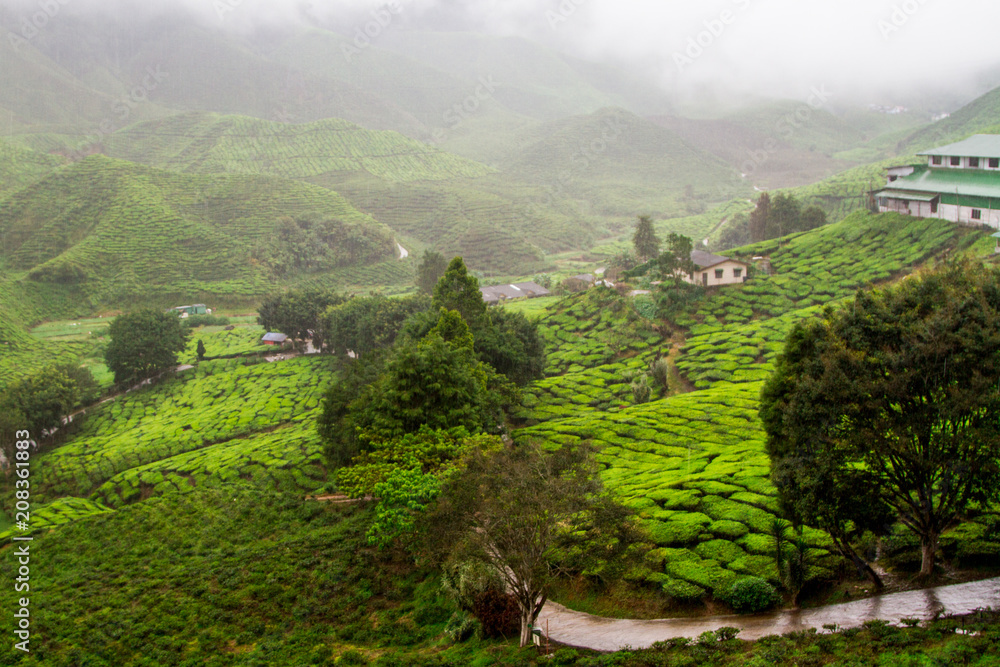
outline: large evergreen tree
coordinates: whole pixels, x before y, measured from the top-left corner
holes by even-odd
[[[424,253],[417,269],[416,285],[423,294],[432,295],[435,287],[448,268],[448,263],[442,254],[428,249]]]
[[[469,326],[474,329],[478,327],[486,313],[486,307],[477,278],[469,273],[461,257],[455,257],[449,264],[447,270],[434,288],[433,303],[435,309],[457,310]]]
[[[660,242],[654,231],[653,224],[651,217],[647,215],[639,216],[633,236],[633,244],[637,257],[642,261],[647,261],[655,257],[659,254]]]

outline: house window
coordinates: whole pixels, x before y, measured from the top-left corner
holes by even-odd
[[[975,157],[971,157],[970,159],[969,157],[969,168],[979,168],[980,164],[980,162],[979,158]]]
[[[932,156],[932,164],[935,165],[940,166],[942,163],[942,157],[940,156]]]
[[[961,164],[961,158],[956,156],[954,156],[950,158],[950,162],[951,166],[960,166]]]
[[[724,275],[724,269],[715,269],[715,276],[716,280],[723,279]]]
[[[989,168],[994,169],[1000,168],[1000,158],[989,158]]]
[[[938,205],[939,203],[937,199],[931,201],[930,209],[932,214],[937,214],[938,212]]]
[[[734,278],[740,278],[742,275],[742,268],[734,268],[733,271]]]
[[[972,211],[971,216],[973,220],[981,220],[982,216],[982,213],[980,209],[972,209]]]
[[[895,182],[897,179],[898,181],[898,176],[894,175],[893,175],[889,177],[889,182]]]

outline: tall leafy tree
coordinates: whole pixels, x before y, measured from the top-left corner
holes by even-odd
[[[433,295],[434,289],[440,279],[444,274],[448,267],[448,263],[443,254],[429,250],[425,250],[417,269],[416,285],[422,293],[429,295]]]
[[[965,262],[953,263],[936,272],[910,278],[891,288],[859,292],[851,304],[828,312],[825,321],[798,327],[762,392],[761,417],[768,435],[769,452],[778,474],[774,479],[784,500],[794,504],[809,492],[817,496],[813,505],[833,523],[841,511],[857,516],[864,508],[845,508],[841,503],[852,495],[888,505],[903,523],[919,537],[922,551],[921,576],[932,573],[940,535],[957,525],[970,504],[1000,500],[1000,350],[1000,270]],[[816,475],[835,475],[829,489],[820,484],[807,488],[793,476],[790,483],[779,471],[798,465],[812,466]]]
[[[504,581],[506,590],[516,598],[520,611],[520,645],[531,643],[531,629],[548,596],[556,575],[552,554],[564,535],[575,531],[593,538],[618,531],[623,523],[623,513],[608,510],[615,504],[602,495],[600,479],[588,447],[564,448],[548,453],[537,443],[528,443],[519,447],[498,450],[476,449],[471,452],[457,473],[447,478],[429,518],[430,525],[425,532],[441,551],[454,561],[477,560],[485,564]]]
[[[116,385],[127,386],[154,377],[177,364],[177,355],[184,350],[190,330],[174,312],[161,312],[151,309],[142,309],[117,316],[108,328],[109,341],[105,353],[107,367],[114,373]]]
[[[455,257],[449,264],[447,270],[434,288],[433,303],[435,309],[455,310],[459,312],[468,325],[474,329],[480,325],[486,313],[486,305],[480,292],[478,279],[469,273],[461,257]]]
[[[392,346],[408,318],[418,313],[431,310],[430,298],[422,294],[403,298],[388,298],[380,293],[369,296],[355,296],[347,301],[327,308],[320,318],[321,337],[330,351],[343,356],[350,350],[359,355],[366,355],[375,350],[387,348]]]
[[[632,240],[636,255],[642,262],[657,257],[660,247],[660,240],[655,233],[651,217],[647,215],[641,215],[638,219]]]
[[[794,196],[785,194],[778,194],[771,199],[769,212],[766,225],[766,238],[777,238],[801,230],[801,222],[802,208],[800,203]]]
[[[660,269],[664,276],[672,278],[675,283],[683,282],[683,277],[693,273],[697,268],[690,257],[693,250],[693,243],[689,237],[672,232],[668,236],[666,250],[657,258]]]
[[[259,309],[258,322],[269,331],[284,333],[295,341],[301,341],[311,338],[314,346],[319,349],[323,349],[327,343],[323,338],[321,317],[328,308],[343,303],[347,298],[338,294],[316,289],[293,289],[281,294],[272,295],[264,300]]]
[[[771,206],[771,200],[770,196],[767,192],[763,192],[760,196],[756,205],[755,209],[751,212],[749,220],[749,233],[751,242],[759,242],[767,239],[767,225],[770,214]]]
[[[470,433],[495,432],[502,428],[503,409],[513,403],[516,395],[506,380],[477,359],[472,348],[472,337],[468,327],[456,311],[443,311],[437,326],[417,343],[397,346],[379,378],[363,390],[358,398],[350,404],[349,413],[355,427],[370,436],[389,438],[414,432],[424,425],[434,428],[465,427]]]

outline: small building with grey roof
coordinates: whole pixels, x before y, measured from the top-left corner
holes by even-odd
[[[749,265],[745,262],[699,250],[693,250],[690,255],[692,263],[697,267],[696,271],[684,278],[689,282],[702,285],[706,287],[741,283],[748,277]]]
[[[526,298],[534,298],[551,295],[550,291],[534,282],[524,282],[520,283],[483,287],[480,288],[484,301],[488,304],[492,305],[508,300]]]

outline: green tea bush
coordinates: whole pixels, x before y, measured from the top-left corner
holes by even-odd
[[[758,577],[747,577],[736,580],[723,592],[722,599],[739,613],[757,613],[771,608],[780,601],[780,597],[773,586],[765,580]]]

